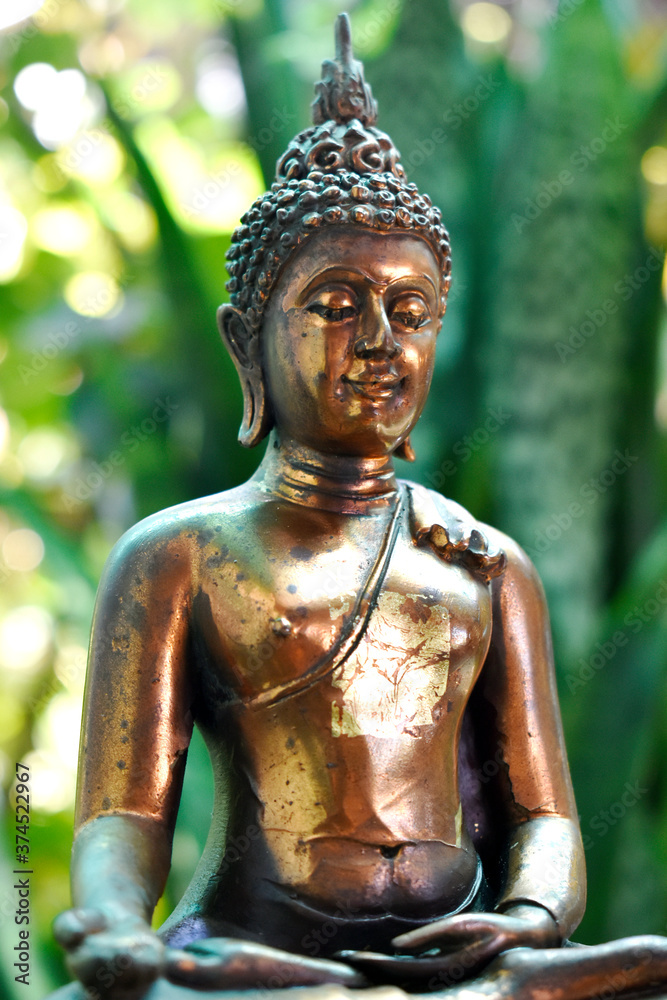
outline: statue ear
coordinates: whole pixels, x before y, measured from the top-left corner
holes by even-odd
[[[242,387],[244,403],[243,417],[238,437],[239,442],[246,447],[253,447],[263,439],[272,427],[273,421],[267,396],[262,367],[257,333],[249,327],[242,312],[229,304],[219,306],[217,314],[218,325],[221,336],[234,362]]]
[[[394,454],[398,457],[410,462],[414,462],[416,459],[416,455],[410,441],[409,435],[396,450]]]

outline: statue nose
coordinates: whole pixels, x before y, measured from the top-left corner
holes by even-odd
[[[357,357],[364,358],[381,355],[393,358],[400,352],[400,347],[395,338],[382,300],[371,296],[366,306],[362,312],[362,320],[360,334],[355,343],[355,353]]]

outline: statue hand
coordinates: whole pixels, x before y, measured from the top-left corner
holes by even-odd
[[[395,938],[391,943],[400,951],[415,952],[437,947],[449,951],[483,939],[492,939],[498,945],[497,952],[521,946],[539,948],[557,946],[560,942],[557,925],[549,912],[541,906],[523,904],[512,907],[503,913],[468,913],[440,919]]]
[[[110,996],[112,990],[114,999],[148,985],[163,973],[165,947],[148,923],[133,913],[111,917],[99,910],[91,909],[71,909],[59,915],[54,922],[54,936],[67,953],[67,964],[72,974],[88,988],[101,997]]]
[[[527,905],[518,905],[503,913],[466,913],[440,919],[394,939],[392,943],[401,953],[394,956],[362,952],[341,952],[340,957],[378,982],[411,983],[428,980],[428,989],[451,985],[478,972],[501,952],[518,947],[546,948],[561,944],[557,924],[545,908]],[[409,953],[426,951],[430,954],[413,956]],[[437,948],[440,954],[431,954]]]
[[[210,938],[194,942],[183,949],[166,948],[165,976],[171,982],[200,990],[239,989],[281,989],[287,987],[336,983],[350,987],[358,987],[370,985],[365,977],[342,962],[309,958],[248,941],[230,938]]]

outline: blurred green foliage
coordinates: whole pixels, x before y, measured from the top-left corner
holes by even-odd
[[[455,248],[454,281],[430,401],[413,440],[419,457],[409,476],[441,490],[519,539],[537,564],[550,602],[564,718],[587,853],[590,902],[578,939],[589,943],[628,933],[667,931],[667,684],[667,524],[665,520],[667,375],[662,249],[667,239],[667,17],[651,0],[512,0],[501,5],[442,0],[361,0],[350,4],[355,45],[380,104],[380,124],[400,147],[409,176],[442,208]],[[234,222],[266,184],[289,137],[307,124],[312,83],[331,50],[331,24],[340,6],[332,0],[191,0],[186,9],[174,0],[48,0],[40,13],[0,34],[0,544],[1,760],[9,789],[16,760],[29,761],[33,777],[34,995],[40,997],[67,977],[50,936],[50,921],[66,904],[76,746],[85,655],[95,584],[111,544],[137,519],[174,503],[230,487],[248,477],[259,458],[235,444],[241,405],[232,367],[217,339],[213,312],[224,295],[224,254]],[[191,749],[170,883],[155,919],[162,919],[187,884],[206,837],[211,787],[203,745]],[[13,980],[7,891],[2,887],[2,990],[9,999],[25,995]],[[0,853],[3,886],[10,886],[12,828],[7,815]]]

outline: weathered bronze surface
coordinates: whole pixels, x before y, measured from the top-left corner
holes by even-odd
[[[540,582],[518,545],[435,493],[395,478],[392,455],[410,456],[409,436],[426,402],[449,282],[449,243],[437,210],[407,182],[392,142],[374,127],[376,107],[349,48],[349,27],[343,15],[338,22],[338,61],[326,64],[315,107],[315,128],[298,135],[279,163],[277,181],[244,218],[230,249],[231,305],[220,308],[220,330],[236,364],[246,398],[241,441],[252,445],[270,433],[267,454],[253,479],[233,490],[161,512],[133,528],[114,549],[101,584],[93,629],[81,748],[76,839],[72,867],[74,909],[60,916],[55,930],[76,976],[101,996],[187,997],[195,990],[243,990],[329,983],[326,996],[380,983],[457,997],[593,998],[612,984],[617,995],[667,989],[667,940],[639,937],[590,949],[562,948],[582,917],[586,897],[583,852],[557,706],[548,618]],[[210,751],[217,787],[207,851],[185,897],[160,932],[150,930],[151,913],[164,887],[192,723],[199,725]],[[500,764],[492,781],[480,770],[487,760]]]

